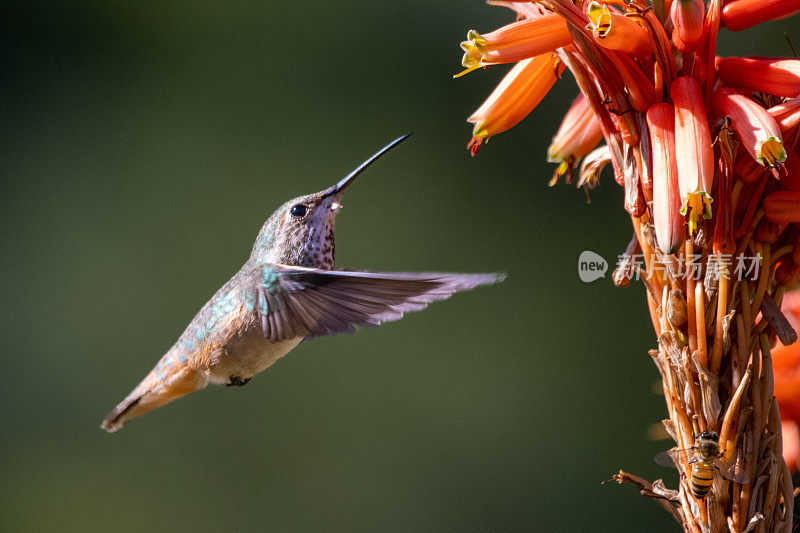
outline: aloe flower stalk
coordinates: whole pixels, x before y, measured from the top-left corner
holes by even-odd
[[[793,523],[794,485],[784,458],[800,461],[800,430],[795,420],[783,423],[777,376],[773,380],[772,345],[789,334],[779,309],[783,295],[800,283],[800,61],[793,59],[717,58],[717,38],[724,27],[735,29],[784,16],[796,10],[797,1],[707,0],[673,0],[669,2],[544,0],[508,3],[489,1],[512,8],[523,21],[560,16],[572,39],[556,52],[572,74],[582,94],[569,110],[547,154],[557,164],[556,177],[580,167],[577,183],[588,191],[598,183],[603,168],[610,164],[615,182],[624,188],[624,209],[630,214],[634,235],[614,273],[614,284],[627,287],[639,273],[646,279],[646,301],[658,349],[649,351],[662,379],[666,413],[664,427],[678,449],[693,450],[697,434],[717,435],[720,455],[741,465],[743,473],[730,480],[721,469],[716,469],[707,495],[692,490],[695,465],[690,454],[674,455],[680,475],[672,489],[621,471],[613,478],[633,484],[665,509],[688,531],[788,531]],[[558,76],[555,64],[535,69],[528,58],[520,62],[471,120],[476,124],[471,146],[474,155],[481,140],[511,127],[536,106]],[[605,143],[582,157],[592,143],[582,141],[590,123],[598,126]],[[481,61],[476,34],[468,60]],[[781,454],[782,441],[794,447],[794,455]],[[633,254],[640,254],[642,265],[634,268]],[[795,439],[781,440],[782,428]]]

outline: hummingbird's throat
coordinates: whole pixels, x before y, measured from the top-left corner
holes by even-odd
[[[299,231],[293,235],[288,246],[282,247],[281,259],[279,262],[290,265],[324,269],[333,269],[335,260],[334,223],[333,214],[329,219],[303,231]]]

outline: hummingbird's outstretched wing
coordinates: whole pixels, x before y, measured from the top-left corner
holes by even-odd
[[[447,298],[456,292],[501,281],[506,277],[502,274],[400,273],[382,273],[326,270],[265,263],[259,263],[252,266],[246,277],[247,281],[241,290],[246,305],[259,313],[264,334],[272,342],[301,337],[313,337],[353,331],[355,326],[371,326],[401,318],[404,312],[421,310],[431,302]]]

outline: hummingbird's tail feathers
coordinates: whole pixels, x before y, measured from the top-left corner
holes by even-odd
[[[448,298],[456,292],[502,281],[504,274],[401,273],[388,273],[337,271],[261,263],[249,275],[252,284],[243,288],[245,297],[259,313],[264,334],[272,343],[299,337],[306,338],[352,331],[355,326],[372,326],[401,318],[405,312],[422,310],[431,302]]]
[[[117,431],[129,420],[139,416],[191,392],[205,387],[208,382],[204,376],[192,368],[184,367],[171,375],[157,374],[153,371],[103,420],[101,427],[110,433]]]
[[[141,396],[129,396],[118,405],[102,422],[101,427],[110,433],[112,433],[122,428],[124,421],[122,417],[126,415],[130,410],[138,404],[141,399]]]

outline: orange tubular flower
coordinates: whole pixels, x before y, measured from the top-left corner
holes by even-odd
[[[727,2],[722,12],[722,22],[729,31],[740,31],[767,21],[788,17],[800,10],[800,0],[736,0]]]
[[[653,169],[653,219],[658,246],[664,254],[672,254],[679,250],[685,239],[683,218],[680,216],[681,198],[679,187],[678,166],[675,148],[675,112],[672,105],[665,103],[660,103],[653,106],[647,111],[646,118],[651,140]]]
[[[732,124],[742,144],[747,150],[761,165],[771,168],[782,164],[787,159],[787,153],[784,147],[780,129],[774,118],[762,107],[752,100],[728,88],[721,88],[714,92],[712,99],[712,105],[715,112],[721,117],[727,116],[731,118]]]
[[[554,85],[564,68],[563,64],[555,53],[547,53],[520,62],[512,69],[480,107],[467,120],[474,125],[473,137],[468,146],[473,156],[478,152],[481,142],[487,138],[507,130],[517,124],[534,109]]]
[[[674,43],[677,48],[684,52],[693,51],[699,43],[702,35],[705,10],[703,0],[674,0],[671,7],[671,16],[674,27],[672,38]]]
[[[800,95],[800,60],[792,59],[761,59],[730,57],[719,60],[719,77],[723,83],[733,86],[758,91],[778,96],[793,97]]]
[[[473,30],[468,31],[468,41],[462,42],[461,47],[465,52],[461,64],[467,69],[456,75],[458,77],[478,68],[495,64],[510,63],[516,62],[556,50],[571,43],[571,37],[564,19],[557,15],[547,15],[536,18],[523,20],[504,26],[484,36]]]
[[[602,131],[600,122],[596,115],[589,105],[584,95],[580,93],[575,99],[572,105],[565,115],[559,128],[550,145],[547,158],[549,162],[560,163],[555,175],[556,179],[566,173],[575,162],[590,152],[602,139]]]
[[[767,109],[768,113],[775,119],[782,131],[786,131],[791,129],[800,123],[800,96],[799,96],[792,99]]]
[[[689,233],[694,235],[700,216],[706,219],[711,218],[711,200],[710,191],[713,183],[714,167],[714,154],[701,91],[697,81],[687,75],[676,79],[669,89],[675,108],[675,149],[677,160],[680,194],[682,202],[681,212],[687,217]]]
[[[605,5],[592,1],[587,8],[587,15],[590,21],[590,27],[597,42],[605,48],[622,51],[635,56],[644,56],[652,53],[652,47],[649,41],[647,31],[629,18],[611,10]]]

